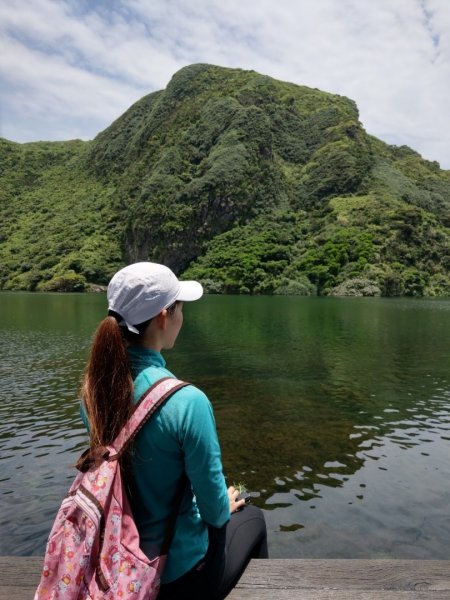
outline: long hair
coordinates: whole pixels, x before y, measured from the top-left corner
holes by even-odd
[[[81,389],[81,395],[85,404],[90,427],[90,444],[91,450],[112,443],[130,416],[133,405],[133,381],[130,369],[125,340],[117,320],[114,316],[107,316],[99,325],[94,336],[90,353],[85,371]]]
[[[152,319],[147,320],[135,326],[140,333],[134,333],[119,325],[122,320],[121,316],[113,310],[109,310],[108,315],[99,325],[94,336],[90,353],[85,371],[81,389],[81,396],[85,405],[89,422],[91,451],[112,443],[131,415],[133,404],[133,380],[126,348],[128,343],[138,343],[145,332]],[[166,309],[172,315],[180,302],[176,301]]]

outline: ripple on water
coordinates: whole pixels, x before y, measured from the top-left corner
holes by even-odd
[[[3,474],[0,498],[0,549],[2,554],[30,554],[42,552],[52,517],[59,502],[67,491],[66,474],[75,460],[74,452],[85,445],[86,435],[79,423],[75,425],[78,410],[76,395],[83,359],[73,336],[63,334],[53,337],[50,344],[47,333],[35,332],[5,331],[0,357],[1,396],[0,409],[0,468]],[[21,515],[20,521],[16,519],[17,514]]]
[[[231,479],[242,474],[256,502],[266,510],[272,555],[342,556],[395,555],[416,551],[418,557],[437,557],[449,552],[450,534],[447,518],[450,436],[450,384],[447,375],[448,335],[442,335],[444,310],[433,326],[433,315],[427,312],[430,303],[386,302],[305,302],[303,298],[268,299],[254,333],[251,329],[258,304],[265,299],[228,299],[250,309],[234,328],[229,318],[223,326],[226,311],[203,313],[192,330],[201,341],[193,354],[182,344],[173,372],[186,373],[209,393],[214,405],[227,473]],[[48,343],[48,332],[6,330],[0,350],[0,376],[2,380],[0,411],[0,550],[1,554],[41,554],[54,514],[73,477],[72,466],[87,438],[79,420],[77,394],[88,338],[60,329]],[[404,315],[414,305],[425,320],[407,321]],[[277,312],[268,307],[279,303],[285,308]],[[271,328],[270,340],[265,334]]]

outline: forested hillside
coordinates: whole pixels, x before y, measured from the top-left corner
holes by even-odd
[[[275,80],[254,72],[192,64],[175,74],[165,90],[144,97],[92,141],[46,142],[19,144],[0,139],[0,289],[49,290],[85,290],[106,283],[115,270],[127,262],[146,259],[164,262],[184,276],[201,279],[208,291],[231,293],[371,295],[450,295],[450,171],[442,171],[437,163],[424,160],[410,148],[390,146],[366,133],[359,122],[356,104],[347,98]]]

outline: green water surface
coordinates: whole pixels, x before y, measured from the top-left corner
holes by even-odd
[[[185,323],[175,349],[166,354],[168,369],[203,389],[213,402],[222,450],[224,467],[229,483],[244,482],[253,495],[253,502],[264,509],[268,527],[270,552],[272,557],[378,557],[449,558],[450,541],[450,299],[363,299],[206,296],[199,302],[185,306]],[[105,313],[105,295],[0,293],[0,554],[42,554],[54,514],[74,474],[72,465],[87,441],[78,416],[77,391],[92,332]]]

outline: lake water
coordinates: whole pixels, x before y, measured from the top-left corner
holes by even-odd
[[[264,509],[269,533],[269,549],[272,557],[450,558],[450,299],[363,299],[206,296],[202,301],[185,306],[185,323],[175,349],[166,354],[168,367],[181,378],[195,383],[209,395],[214,407],[228,483],[244,482],[253,495],[253,502]],[[92,333],[105,312],[105,295],[0,293],[0,555],[42,554],[54,515],[74,475],[73,464],[87,441],[78,416],[77,390]]]

